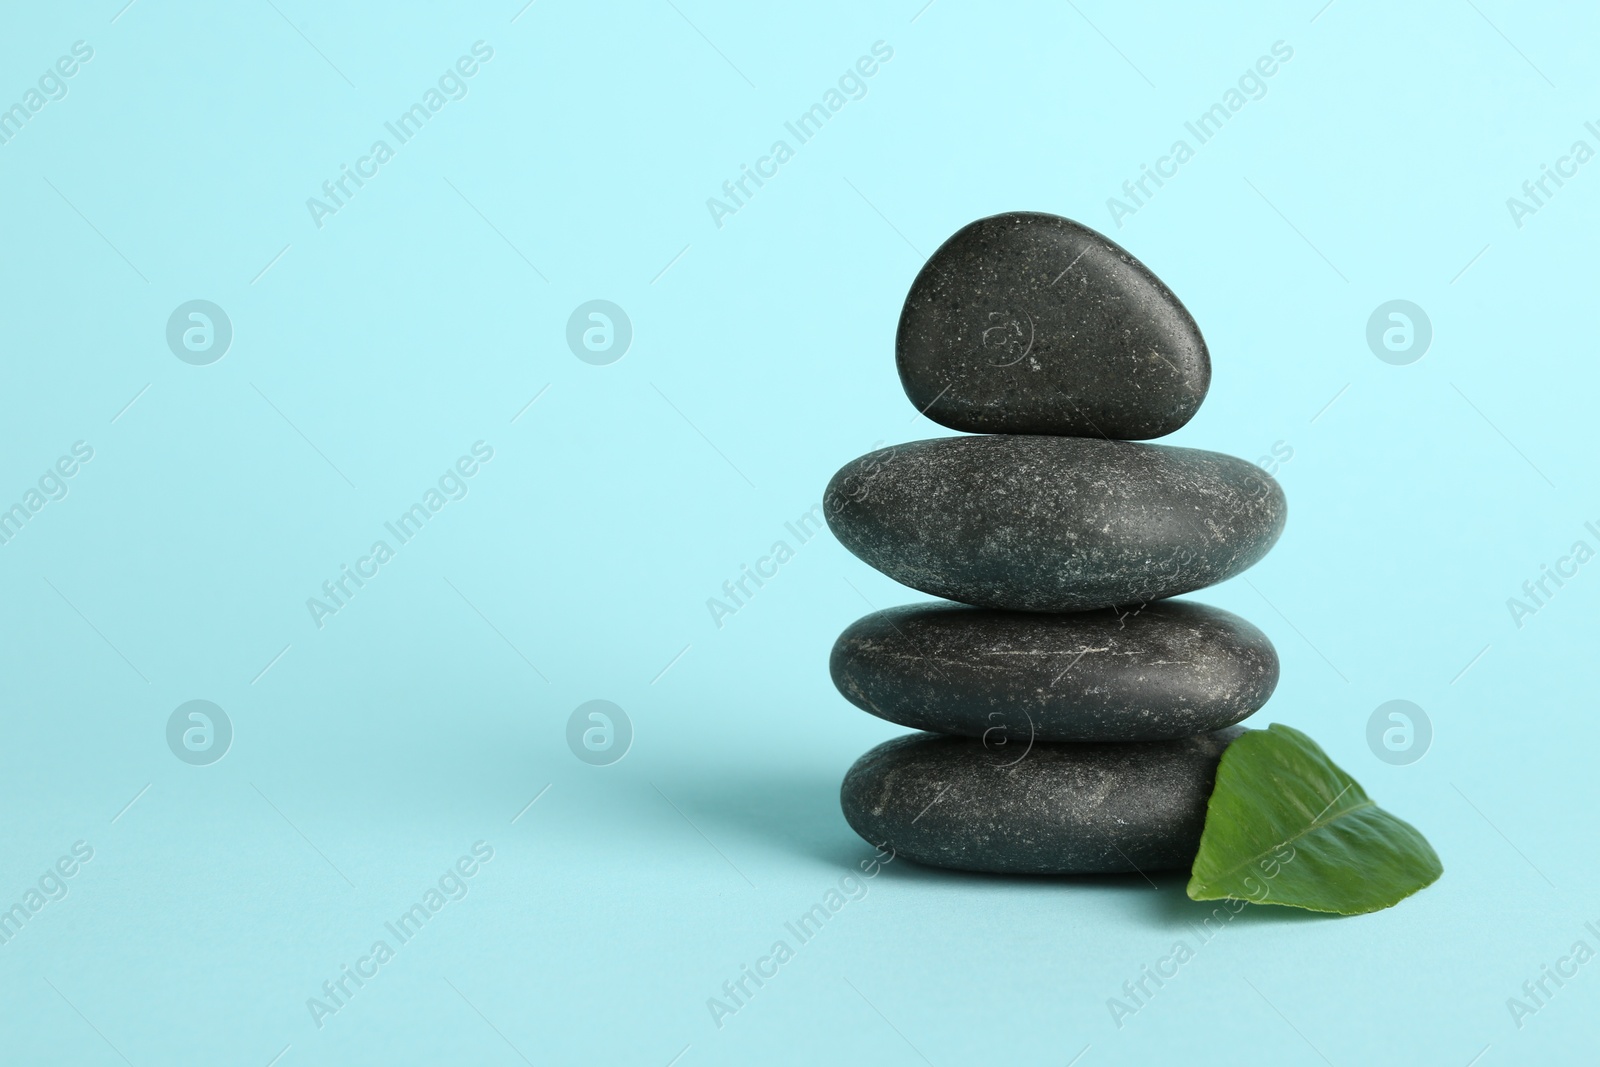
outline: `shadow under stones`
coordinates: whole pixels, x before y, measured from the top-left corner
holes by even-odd
[[[836,867],[852,867],[874,853],[845,823],[838,797],[843,772],[788,770],[734,774],[720,768],[714,777],[667,785],[674,802],[713,839],[747,838]]]
[[[1198,928],[1211,919],[1210,929],[1215,929],[1219,924],[1233,927],[1274,926],[1332,920],[1340,916],[1280,905],[1247,903],[1242,906],[1221,900],[1199,901],[1190,899],[1185,892],[1189,877],[1187,872],[1166,872],[1151,875],[1151,879],[1162,891],[1143,895],[1138,905],[1145,915],[1165,927],[1186,925]]]
[[[838,802],[842,773],[799,770],[731,773],[723,768],[713,777],[690,782],[661,782],[671,797],[690,819],[720,845],[737,848],[739,839],[755,841],[838,868],[854,870],[878,857],[878,851],[849,827]],[[968,889],[1030,887],[1120,888],[1132,894],[1151,892],[1150,885],[1142,875],[1008,875],[954,870],[920,864],[903,856],[882,865],[878,878],[910,884],[947,884]],[[1174,882],[1172,889],[1182,899],[1184,880]]]
[[[858,870],[878,852],[847,825],[839,805],[840,772],[799,769],[732,773],[724,767],[714,776],[689,782],[665,781],[661,783],[684,813],[718,844],[738,848],[738,839],[778,848],[836,869]],[[910,885],[945,885],[971,890],[990,888],[1003,892],[1014,888],[1109,891],[1125,895],[1129,921],[1143,920],[1160,929],[1198,928],[1210,918],[1214,929],[1223,920],[1229,927],[1272,926],[1337,918],[1292,907],[1248,904],[1235,912],[1223,901],[1193,901],[1187,897],[1188,871],[1093,875],[1010,875],[961,871],[923,865],[902,856],[882,866],[877,878]]]
[[[1185,894],[1189,876],[1187,871],[1149,872],[1145,874],[1033,875],[995,874],[950,870],[922,865],[908,859],[884,866],[880,879],[911,884],[942,884],[974,891],[990,887],[1007,892],[1017,887],[1062,893],[1064,897],[1074,892],[1116,895],[1125,905],[1128,922],[1145,924],[1152,929],[1181,933],[1207,931],[1206,940],[1221,928],[1273,927],[1335,919],[1340,917],[1280,905],[1233,904],[1222,901],[1193,901]]]

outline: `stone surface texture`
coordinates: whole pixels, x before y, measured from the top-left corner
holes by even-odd
[[[989,748],[979,739],[919,733],[890,741],[867,752],[849,769],[840,792],[846,821],[869,843],[927,865],[976,872],[1032,874],[1086,874],[1187,869],[1197,852],[1218,761],[1227,745],[1245,730],[1233,728],[1175,741],[1121,743],[1035,744],[1025,753]]]
[[[1072,220],[1042,212],[1010,212],[971,222],[945,242],[917,274],[904,304],[896,339],[896,362],[908,399],[932,420],[958,430],[987,433],[1054,434],[1132,439],[1158,438],[1186,424],[1205,398],[1211,377],[1209,354],[1196,323],[1174,294],[1143,264],[1108,238]]]
[[[1132,609],[1065,614],[1006,612],[941,603],[910,605],[869,614],[848,627],[835,642],[829,666],[837,689],[855,705],[889,721],[916,729],[983,738],[990,748],[1021,752],[1031,742],[1164,740],[1180,738],[1232,726],[1265,704],[1279,679],[1279,659],[1269,639],[1248,621],[1220,609],[1182,600],[1167,600]]]
[[[1237,575],[1263,557],[1284,529],[1287,507],[1282,490],[1268,474],[1247,461],[1209,451],[1097,439],[1030,435],[986,435],[940,438],[890,446],[847,463],[831,480],[823,502],[827,520],[838,539],[860,559],[900,582],[931,595],[979,606],[1012,610],[1060,612],[1135,605],[1200,589]]]

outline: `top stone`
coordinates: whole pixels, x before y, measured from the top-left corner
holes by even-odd
[[[1210,384],[1210,357],[1196,323],[1176,297],[1147,267],[1105,236],[1068,218],[1037,212],[1010,212],[981,219],[962,228],[937,250],[915,278],[901,314],[896,343],[897,368],[908,397],[928,418],[953,429],[970,432],[1091,436],[1134,441],[1161,437],[1183,426],[1201,405]]]

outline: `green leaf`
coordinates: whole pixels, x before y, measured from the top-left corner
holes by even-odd
[[[1345,915],[1362,914],[1387,908],[1434,882],[1443,873],[1440,859],[1419,831],[1383,810],[1303,732],[1275,723],[1265,730],[1251,730],[1230,743],[1221,759],[1187,893],[1194,900],[1240,899]]]

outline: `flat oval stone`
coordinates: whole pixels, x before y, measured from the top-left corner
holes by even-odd
[[[1007,612],[940,603],[902,606],[867,615],[844,630],[833,647],[829,669],[837,689],[855,705],[891,722],[921,730],[981,738],[991,750],[1021,753],[1032,742],[1172,740],[1231,726],[1259,709],[1271,696],[1279,677],[1279,658],[1266,635],[1237,615],[1198,603],[1164,599],[1137,609],[1065,614]]]
[[[841,543],[862,560],[902,583],[932,595],[990,608],[1058,612],[1138,604],[1200,589],[1237,575],[1259,560],[1277,540],[1286,521],[1286,500],[1277,482],[1255,465],[1234,457],[1196,449],[1070,437],[991,435],[932,439],[887,447],[849,462],[832,478],[825,499],[826,520]]]
[[[963,431],[1149,439],[1170,433],[1188,422],[1206,396],[1211,376],[1209,353],[1195,321],[1173,293],[1141,262],[1102,234],[1072,220],[1039,212],[1012,212],[977,220],[958,231],[935,252],[915,278],[904,304],[896,340],[897,365],[908,399],[935,422]]]
[[[980,739],[917,734],[892,740],[867,752],[848,771],[841,790],[842,808],[851,827],[871,844],[927,865],[978,872],[1033,874],[1114,873],[1188,868],[1197,852],[1217,765],[1224,748],[1245,729],[1235,728],[1174,741],[1066,744],[1035,743],[1025,754],[987,747]]]

